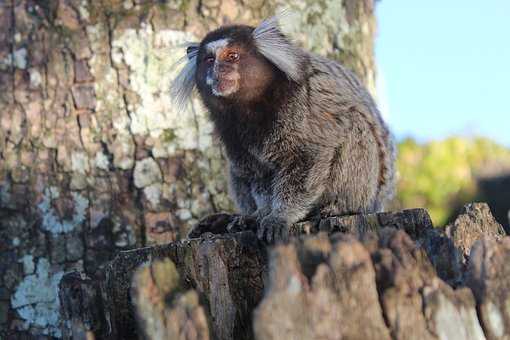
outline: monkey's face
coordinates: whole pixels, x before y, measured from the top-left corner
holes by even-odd
[[[237,92],[240,86],[240,58],[245,55],[245,51],[240,46],[231,44],[228,39],[224,38],[206,43],[204,47],[203,53],[199,53],[199,58],[196,62],[200,63],[198,69],[201,76],[206,78],[199,81],[204,81],[214,96],[223,97],[227,97]]]
[[[251,34],[253,28],[246,26],[226,28],[212,32],[201,42],[197,56],[197,63],[196,84],[203,97],[213,96],[218,99],[233,100],[240,102],[250,101],[263,94],[273,77],[272,65],[262,56],[257,53],[252,41]]]
[[[183,109],[191,98],[194,89],[197,88],[206,106],[211,110],[220,112],[231,105],[257,105],[262,103],[272,105],[271,100],[276,93],[281,93],[281,85],[299,83],[304,79],[308,57],[301,49],[293,45],[279,29],[277,16],[263,21],[256,28],[248,26],[240,25],[222,27],[209,33],[200,43],[188,43],[187,53],[188,61],[173,82],[171,92],[178,107]]]

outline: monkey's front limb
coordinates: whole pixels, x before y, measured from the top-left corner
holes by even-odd
[[[241,215],[234,216],[232,220],[228,224],[225,229],[229,232],[235,232],[244,230],[249,223],[250,216],[257,211],[257,206],[256,201],[252,194],[250,179],[237,175],[235,170],[231,166],[229,177],[229,184],[230,193]]]
[[[230,191],[232,197],[237,207],[241,214],[248,215],[254,213],[257,209],[256,202],[252,195],[250,183],[249,179],[237,175],[234,169],[231,169],[229,177]]]
[[[270,213],[261,219],[258,227],[257,234],[258,238],[269,243],[284,241],[288,239],[289,233],[289,226],[306,217],[325,190],[325,186],[329,175],[332,152],[324,151],[316,155],[301,156],[286,162],[286,166],[281,168],[279,172],[274,177],[272,185],[272,205]]]
[[[255,177],[247,178],[239,176],[231,168],[230,189],[232,196],[236,203],[241,215],[235,217],[226,229],[230,232],[239,231],[245,229],[247,225],[251,225],[252,220],[260,224],[263,218],[270,214],[272,209],[272,205],[271,182],[269,178],[259,178]]]

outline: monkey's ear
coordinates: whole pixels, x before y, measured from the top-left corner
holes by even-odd
[[[186,108],[191,99],[193,91],[196,85],[195,80],[197,55],[199,48],[199,44],[193,43],[188,43],[186,49],[186,55],[179,60],[174,67],[180,64],[185,63],[181,70],[172,83],[170,89],[170,94],[178,110],[181,111]]]
[[[297,82],[302,78],[302,65],[304,53],[301,49],[291,43],[289,39],[284,35],[280,28],[279,19],[284,13],[270,18],[260,23],[254,30],[252,34],[257,50],[279,69],[287,75],[291,79]]]
[[[195,57],[196,57],[197,54],[199,49],[199,44],[197,43],[189,43],[186,49],[186,53],[189,60],[190,60]]]

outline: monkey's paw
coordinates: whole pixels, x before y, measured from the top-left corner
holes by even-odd
[[[197,225],[194,226],[187,236],[188,239],[201,237],[204,234],[220,234],[237,232],[247,230],[251,230],[255,231],[257,225],[256,221],[253,217],[241,215],[236,215],[225,213],[218,213],[209,215],[200,220]]]
[[[287,224],[285,220],[279,217],[276,217],[272,215],[268,215],[261,220],[258,227],[257,232],[257,236],[259,240],[264,241],[270,244],[273,243],[281,243],[286,242],[289,238],[289,229]]]
[[[245,215],[233,215],[231,220],[228,224],[226,228],[227,232],[232,233],[238,232],[246,230],[255,230],[256,226],[256,219],[251,216]]]
[[[198,224],[194,226],[187,236],[188,239],[193,238],[199,238],[203,234],[209,233],[214,234],[220,234],[226,232],[226,227],[232,219],[232,215],[225,213],[216,213],[207,216],[201,219]]]

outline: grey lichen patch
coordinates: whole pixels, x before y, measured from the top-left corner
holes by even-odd
[[[20,260],[23,264],[23,270],[25,275],[33,274],[35,268],[32,255],[26,255]]]
[[[29,71],[30,83],[31,87],[36,88],[40,85],[42,84],[42,77],[38,69],[34,68],[30,68]]]
[[[118,80],[114,69],[105,63],[107,62],[104,55],[95,54],[90,60],[91,72],[95,79],[99,81],[94,82],[94,89],[96,97],[96,112],[103,115],[115,119],[120,119],[120,122],[124,122],[130,119],[124,115],[126,115],[126,110],[121,93],[118,88]],[[125,128],[126,124],[119,123],[114,120],[115,127],[120,127]]]
[[[282,30],[301,46],[310,51],[339,61],[360,76],[371,93],[375,95],[375,79],[373,53],[373,37],[375,30],[375,23],[369,9],[363,10],[359,8],[348,13],[346,2],[330,0],[300,0],[284,1],[280,0],[276,2],[275,13],[283,12],[281,22]]]
[[[122,130],[125,132],[120,132],[115,139],[113,143],[110,148],[113,155],[113,160],[114,166],[121,169],[128,170],[132,169],[134,162],[135,145],[132,137],[126,130]],[[106,165],[104,162],[100,165]]]
[[[17,287],[15,292],[11,298],[11,305],[17,312],[20,318],[24,320],[26,329],[31,326],[43,327],[43,334],[55,337],[61,337],[61,332],[59,328],[59,320],[60,316],[59,309],[58,290],[58,285],[64,273],[60,270],[53,270],[50,265],[49,261],[45,258],[40,258],[38,262],[35,274],[27,275]]]
[[[112,19],[119,25],[108,26],[100,23],[87,26],[87,34],[91,43],[91,48],[95,53],[89,61],[91,72],[95,80],[96,106],[96,115],[99,127],[113,125],[113,131],[106,136],[100,132],[99,138],[106,142],[108,150],[114,157],[111,161],[110,155],[96,154],[90,165],[103,170],[110,171],[112,164],[116,168],[130,171],[134,169],[135,186],[144,189],[143,193],[149,209],[159,210],[162,202],[181,200],[195,200],[189,197],[189,183],[193,183],[193,197],[199,196],[199,191],[206,190],[211,199],[201,201],[196,211],[207,212],[211,210],[211,203],[214,199],[214,206],[224,209],[230,206],[226,193],[219,188],[226,187],[226,183],[218,184],[224,178],[223,161],[217,146],[213,146],[211,135],[213,128],[204,108],[195,99],[189,110],[177,111],[170,95],[170,85],[179,70],[178,60],[185,56],[185,49],[177,46],[189,41],[198,41],[191,34],[159,27],[154,21],[151,26],[144,21],[136,28],[128,28],[117,21],[126,19],[121,17]],[[167,196],[159,175],[151,179],[144,175],[139,164],[135,164],[135,155],[148,151],[155,159],[171,157],[179,154],[184,150],[199,151],[190,156],[190,161],[183,165],[190,182]],[[205,165],[195,174],[188,174],[187,168],[196,166],[201,159]],[[84,181],[73,177],[73,188],[77,190],[84,187]]]
[[[54,234],[65,233],[72,231],[83,223],[86,217],[86,210],[89,205],[89,199],[77,192],[71,192],[72,202],[74,209],[71,219],[61,217],[53,207],[53,200],[60,198],[60,192],[58,188],[54,187],[45,188],[41,201],[37,206],[42,216],[42,221],[41,228]]]
[[[3,59],[0,60],[0,70],[6,70],[11,67],[13,66],[20,69],[25,69],[27,66],[27,52],[26,48],[23,47],[14,51],[13,53],[8,55]]]
[[[79,172],[74,172],[71,179],[70,188],[73,190],[83,190],[88,186],[87,177],[85,174],[77,173]]]
[[[113,143],[109,144],[110,151],[113,155],[113,165],[118,168],[125,170],[133,169],[134,161],[135,146],[130,129],[131,119],[129,116],[124,97],[124,90],[119,81],[119,75],[115,65],[118,61],[115,54],[110,52],[108,43],[110,34],[106,23],[93,25],[87,26],[87,33],[90,40],[92,49],[96,52],[89,61],[90,69],[91,73],[95,80],[94,85],[94,89],[96,97],[96,114],[100,126],[106,126],[113,124],[113,130],[115,131]],[[95,163],[99,168],[103,169],[107,168],[104,158]]]
[[[143,191],[145,196],[151,205],[152,210],[153,209],[157,209],[160,203],[160,201],[162,194],[162,184],[160,183],[155,183],[145,187]]]
[[[343,39],[344,35],[348,34],[350,27],[347,21],[345,10],[341,1],[327,0],[316,1],[312,0],[297,0],[293,1],[279,1],[276,10],[276,14],[285,10],[282,16],[281,23],[283,31],[299,43],[303,48],[322,55],[330,54],[334,48],[341,48],[343,44]]]
[[[157,141],[154,146],[159,157],[165,157],[173,154],[180,149],[202,149],[210,146],[210,123],[205,114],[204,110],[196,105],[192,108],[178,112],[170,96],[170,85],[179,70],[178,62],[185,54],[184,49],[176,47],[187,41],[197,41],[190,33],[165,29],[154,31],[150,25],[142,24],[139,29],[127,29],[116,32],[112,45],[112,59],[117,63],[123,63],[129,67],[130,71],[129,77],[130,89],[136,93],[139,100],[135,102],[131,101],[128,107],[131,114],[130,130],[134,134],[147,135]]]
[[[137,188],[144,188],[149,186],[153,184],[162,182],[162,174],[159,166],[154,159],[150,158],[146,158],[136,163],[134,171],[134,183]]]
[[[133,2],[130,0],[125,0],[122,4],[124,9],[127,10],[129,10],[133,8],[134,6]]]
[[[71,155],[71,164],[72,170],[73,172],[77,172],[81,174],[85,174],[89,172],[90,171],[89,160],[88,155],[84,152],[73,152]]]
[[[18,237],[14,237],[12,241],[12,246],[14,247],[18,247],[21,243],[20,239]]]
[[[132,247],[136,244],[137,238],[133,226],[129,224],[123,223],[116,215],[113,219],[114,224],[112,229],[114,236],[114,243],[116,247],[123,248],[127,248]]]
[[[96,155],[94,161],[94,165],[98,168],[104,170],[109,170],[109,165],[110,163],[108,157],[101,151],[99,151]]]
[[[87,21],[90,19],[89,2],[86,0],[81,0],[80,4],[78,8],[78,13],[79,11],[80,16],[83,20]]]
[[[9,181],[4,181],[0,182],[0,207],[6,207],[12,202],[11,199],[11,186]]]

